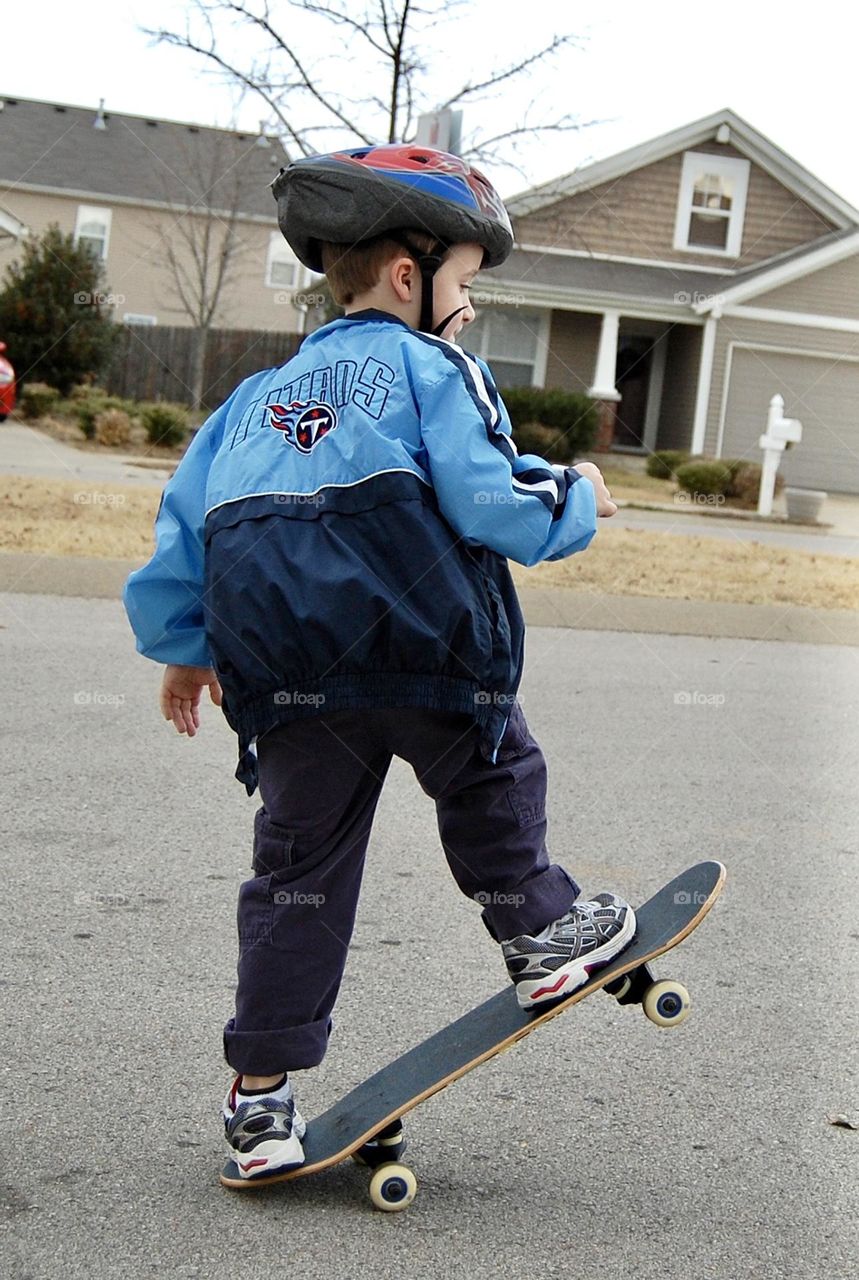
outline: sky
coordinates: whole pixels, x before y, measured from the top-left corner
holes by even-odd
[[[464,0],[429,26],[420,49],[428,68],[423,83],[429,106],[443,100],[455,83],[512,59],[562,28],[576,32],[581,44],[561,66],[534,71],[519,89],[467,107],[464,128],[493,129],[499,119],[518,119],[527,107],[545,117],[569,111],[588,127],[528,145],[518,160],[524,172],[505,167],[489,173],[505,197],[672,130],[727,106],[852,204],[859,207],[859,163],[854,128],[857,117],[856,48],[859,14],[841,0],[821,0],[792,14],[787,6],[764,0],[724,0],[718,5],[696,7],[685,1],[582,0]],[[180,0],[75,0],[41,0],[4,9],[0,94],[96,108],[101,97],[110,111],[256,130],[266,110],[252,97],[240,102],[235,92],[204,71],[204,59],[185,51],[154,45],[141,27],[181,29],[186,5]],[[372,77],[361,77],[353,60],[303,28],[281,0],[270,0],[271,10],[304,50],[309,42],[324,74],[337,79],[356,98],[372,93]],[[224,34],[230,50],[257,51],[240,30]],[[336,133],[330,136],[330,148],[348,141]],[[356,0],[349,13],[363,10],[363,0]]]

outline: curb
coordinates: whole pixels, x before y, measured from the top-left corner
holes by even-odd
[[[531,626],[777,641],[824,645],[859,646],[859,611],[814,609],[803,606],[756,605],[631,596],[617,596],[558,588],[518,587],[518,593],[526,623]],[[128,574],[145,562],[6,552],[0,554],[0,592],[14,594],[40,594],[82,598],[119,600]]]

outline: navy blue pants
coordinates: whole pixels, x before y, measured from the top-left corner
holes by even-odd
[[[268,731],[257,743],[261,808],[256,814],[252,877],[240,886],[238,909],[239,951],[236,1013],[223,1030],[226,1061],[238,1072],[261,1076],[315,1066],[324,1056],[353,928],[366,850],[379,795],[394,754],[410,763],[423,790],[436,801],[439,832],[448,864],[462,892],[481,905],[484,924],[497,942],[521,933],[534,934],[568,910],[580,889],[563,868],[550,864],[545,843],[546,766],[541,749],[530,734],[519,704],[515,702],[494,765],[480,753],[478,725],[467,715],[411,708],[341,711],[293,721]]]

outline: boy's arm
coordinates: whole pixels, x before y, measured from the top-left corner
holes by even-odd
[[[201,426],[163,492],[155,524],[156,550],[147,564],[130,575],[123,590],[123,600],[140,654],[162,663],[186,667],[209,668],[213,665],[206,640],[202,602],[204,578],[204,554],[203,531],[205,517],[207,477],[232,397]]]
[[[420,392],[421,428],[432,479],[444,516],[458,533],[528,567],[544,560],[560,559],[587,548],[597,528],[597,511],[594,484],[573,467],[554,466],[536,455],[519,455],[511,438],[512,425],[486,365],[465,353],[451,355],[451,364],[443,378]]]

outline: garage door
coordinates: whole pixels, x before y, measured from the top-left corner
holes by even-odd
[[[803,429],[803,440],[785,453],[780,469],[788,485],[823,489],[832,492],[859,493],[859,361],[851,359],[838,360],[832,356],[793,355],[762,348],[749,349],[734,347],[721,453],[723,457],[745,456],[760,462],[762,454],[756,442],[765,429],[769,401],[776,392],[785,398],[785,416],[800,419]]]

